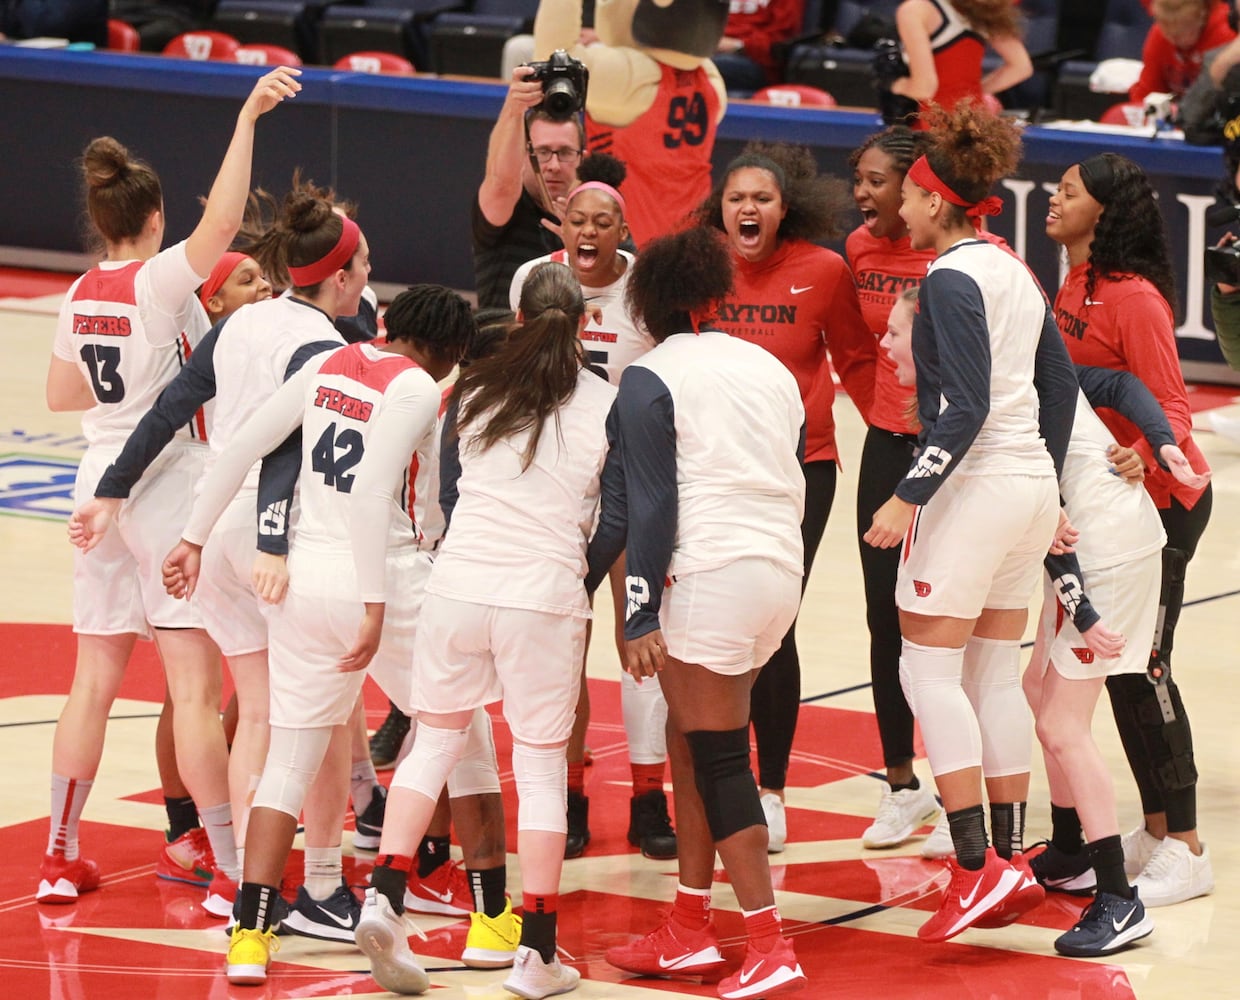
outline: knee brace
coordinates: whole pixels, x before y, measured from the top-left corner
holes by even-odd
[[[1183,551],[1169,546],[1162,549],[1162,569],[1159,606],[1156,621],[1149,664],[1147,670],[1151,683],[1156,684],[1168,678],[1170,674],[1174,631],[1182,608],[1188,555]]]
[[[449,775],[447,781],[450,798],[501,792],[501,787],[498,775],[491,720],[485,708],[480,706],[476,711],[470,725],[468,738],[462,756]]]
[[[765,825],[765,819],[750,765],[749,731],[746,727],[728,731],[697,730],[684,734],[693,760],[695,785],[701,799],[713,840],[717,842],[752,826]]]
[[[1118,727],[1125,727],[1139,739],[1149,773],[1156,787],[1168,792],[1193,787],[1197,778],[1190,726],[1177,685],[1167,674],[1159,683],[1150,683],[1148,676],[1130,674],[1107,678]]]
[[[408,755],[398,766],[392,780],[393,786],[406,788],[434,801],[438,800],[449,775],[464,753],[469,737],[469,729],[451,730],[437,728],[424,724],[419,725],[413,746]]]
[[[981,734],[973,708],[962,688],[964,648],[927,647],[904,639],[902,646],[900,673],[907,678],[910,704],[919,723],[933,774],[938,775],[980,765],[982,757]]]
[[[666,702],[657,676],[644,678],[640,684],[626,671],[621,674],[621,689],[622,711],[626,736],[628,742],[630,762],[636,764],[660,764],[667,759],[666,728],[668,711]]]
[[[252,805],[277,810],[297,818],[300,814],[310,785],[319,769],[332,735],[332,727],[297,729],[272,726],[268,754]]]
[[[535,746],[514,741],[512,755],[514,776],[518,794],[518,830],[540,831],[563,834],[567,832],[567,765],[564,745]]]
[[[971,637],[965,648],[962,676],[962,687],[975,712],[982,740],[982,766],[985,777],[996,777],[1024,773],[1030,770],[1032,755],[1032,718],[1020,681],[1020,641]]]

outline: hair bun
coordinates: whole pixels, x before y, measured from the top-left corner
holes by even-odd
[[[110,136],[103,136],[92,140],[85,149],[82,159],[87,187],[93,189],[107,187],[124,179],[130,169],[130,157],[127,148]]]

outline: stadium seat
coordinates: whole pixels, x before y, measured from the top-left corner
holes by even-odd
[[[112,18],[107,21],[107,48],[112,51],[131,52],[138,52],[140,48],[140,36],[137,30],[131,25],[123,21]]]
[[[296,53],[282,46],[259,43],[240,45],[235,52],[235,60],[239,63],[250,65],[267,66],[283,66],[298,67],[302,65],[302,61]]]
[[[835,108],[837,103],[831,94],[819,88],[806,85],[790,84],[782,84],[765,87],[755,92],[751,97],[752,101],[783,107],[802,107]]]
[[[1054,89],[1053,107],[1060,117],[1074,119],[1097,118],[1118,101],[1127,96],[1123,93],[1096,93],[1091,90],[1089,80],[1098,62],[1114,58],[1141,59],[1145,38],[1153,22],[1141,0],[1107,0],[1105,15],[1090,61],[1068,61],[1061,66]]]
[[[184,32],[173,38],[164,48],[163,55],[200,61],[234,61],[239,43],[236,38],[222,32],[211,30]]]
[[[418,67],[429,65],[428,33],[431,21],[442,12],[459,7],[457,0],[381,0],[375,5],[346,6],[336,5],[327,8],[319,25],[320,59],[324,64],[331,64],[343,56],[359,51],[386,51],[402,56]]]
[[[430,70],[436,73],[498,78],[501,74],[503,48],[508,39],[527,30],[529,25],[522,17],[509,15],[447,12],[440,15],[431,23],[429,31]]]
[[[264,44],[277,45],[297,53],[305,64],[320,61],[318,41],[318,24],[323,12],[324,3],[314,0],[219,0],[212,21],[212,28],[233,35],[242,45]]]
[[[333,64],[333,69],[364,73],[412,76],[416,73],[415,67],[407,59],[389,52],[379,51],[360,51],[343,56]]]

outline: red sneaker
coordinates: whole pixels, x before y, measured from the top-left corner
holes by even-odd
[[[925,941],[940,942],[948,940],[974,924],[984,916],[991,913],[1011,895],[1024,887],[1024,876],[1008,862],[999,858],[993,848],[988,848],[985,855],[985,863],[982,869],[974,871],[963,868],[954,860],[947,861],[952,875],[939,909],[918,931],[919,938]]]
[[[608,948],[605,961],[617,968],[647,976],[703,976],[717,970],[724,964],[715,927],[709,923],[701,930],[691,930],[672,922],[669,916],[656,930],[629,944]]]
[[[213,867],[207,896],[202,905],[210,913],[218,917],[231,918],[237,893],[237,883],[226,875],[219,867]]]
[[[160,878],[202,887],[210,886],[214,864],[214,857],[205,830],[199,827],[191,830],[171,842],[166,842],[156,863],[155,874]]]
[[[1045,890],[1038,882],[1029,865],[1029,861],[1034,852],[1025,853],[1017,852],[1011,859],[1011,865],[1021,876],[1022,880],[1016,889],[994,909],[974,922],[973,926],[981,928],[993,928],[1002,927],[1012,923],[1041,904],[1046,898]]]
[[[721,981],[718,988],[718,995],[725,1000],[745,1000],[745,998],[772,997],[798,991],[807,985],[807,979],[798,962],[791,943],[785,938],[780,938],[777,944],[767,953],[760,952],[750,942],[742,966],[737,972]]]
[[[100,883],[100,873],[96,863],[80,857],[70,862],[60,850],[43,856],[40,866],[40,880],[36,895],[37,902],[52,904],[67,904],[75,902],[80,894],[97,889]]]
[[[468,916],[473,910],[473,897],[462,863],[447,860],[425,877],[419,877],[415,872],[411,872],[404,900],[405,908],[419,913],[453,916]]]

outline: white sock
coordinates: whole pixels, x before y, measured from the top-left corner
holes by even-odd
[[[79,856],[78,836],[80,817],[94,780],[72,779],[53,773],[51,783],[51,821],[47,851],[48,855],[60,850],[67,860],[76,860]]]
[[[355,814],[360,816],[371,803],[374,786],[378,783],[375,769],[371,758],[367,757],[361,760],[355,761],[351,764],[350,785],[350,794],[352,806]]]
[[[341,884],[343,871],[341,844],[330,847],[306,848],[304,863],[304,882],[307,893],[318,902],[327,899]]]
[[[239,882],[241,874],[232,822],[231,805],[227,802],[218,805],[200,809],[199,814],[210,843],[217,867],[232,880]]]

